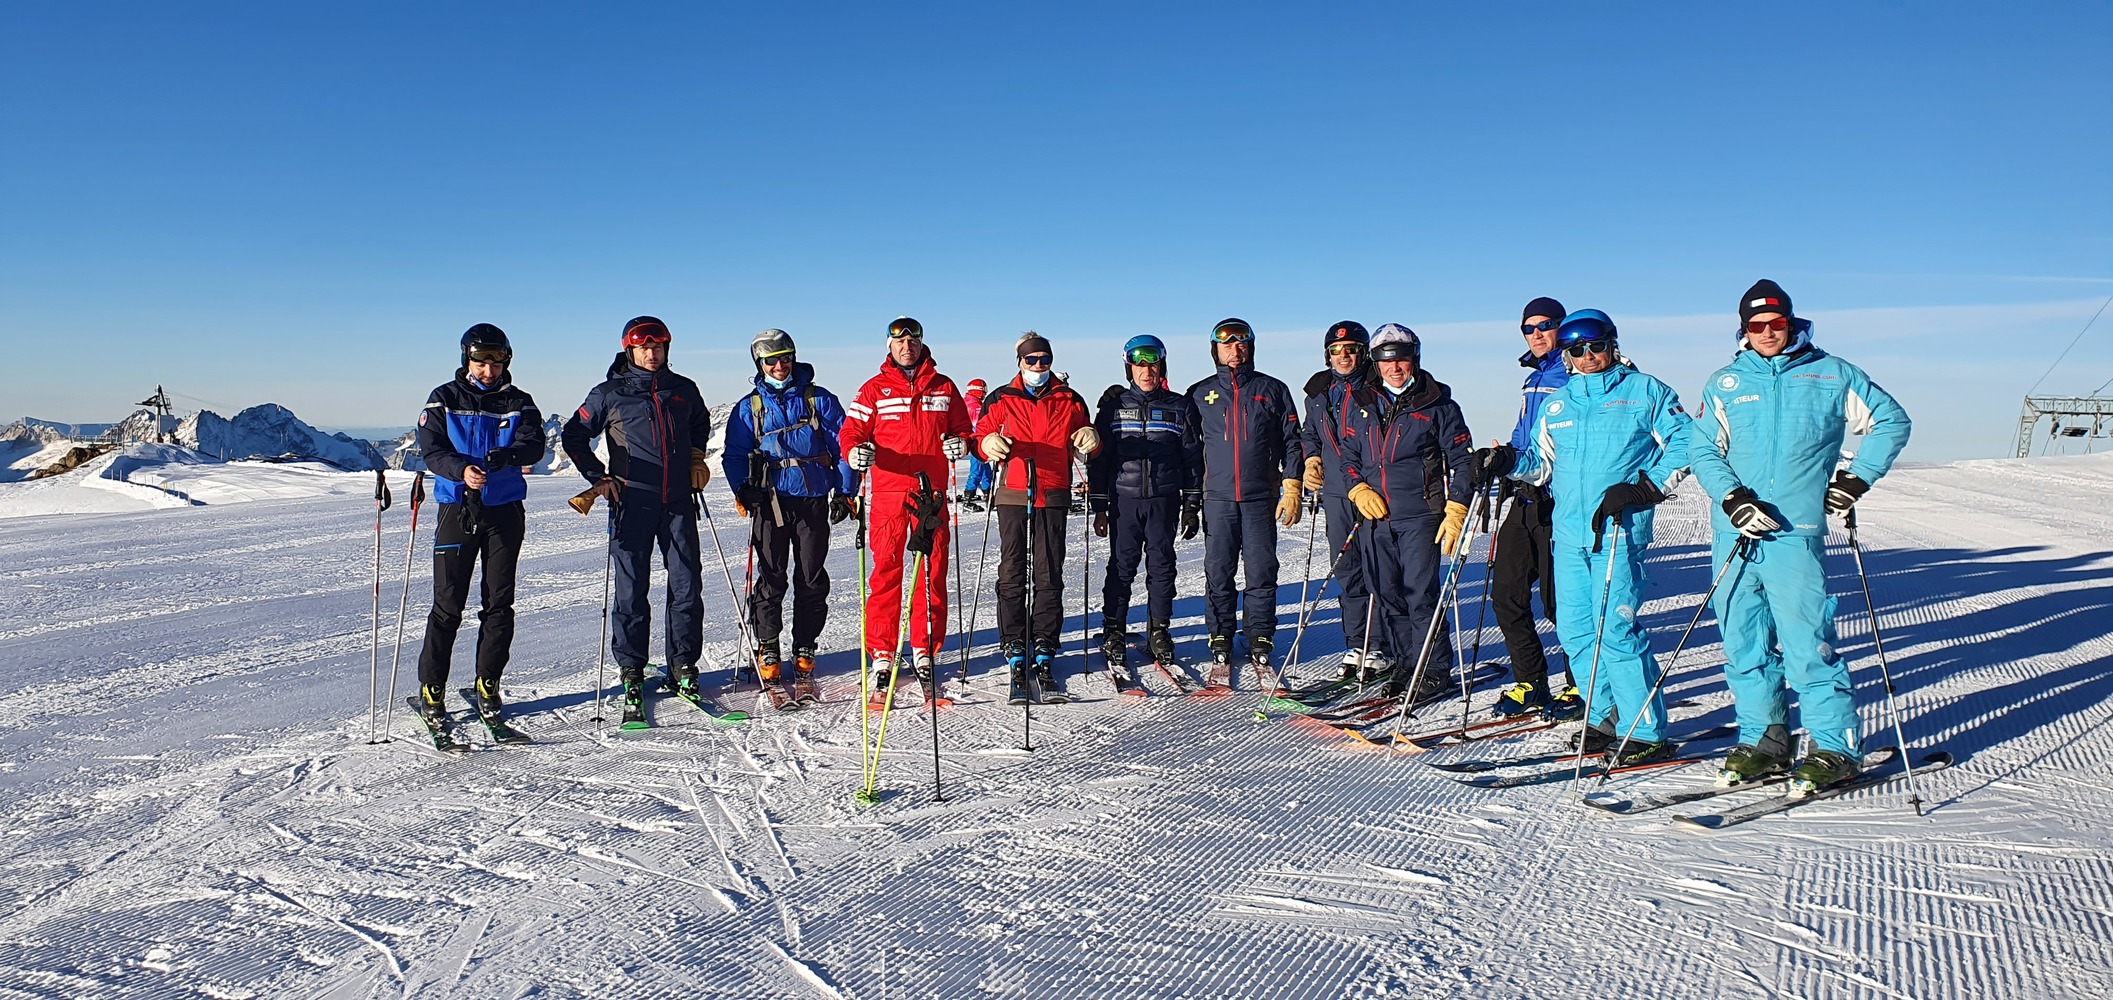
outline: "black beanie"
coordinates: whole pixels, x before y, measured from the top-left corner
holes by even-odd
[[[1775,281],[1764,278],[1755,283],[1740,299],[1739,314],[1742,325],[1754,315],[1764,312],[1777,312],[1788,318],[1794,316],[1791,299]]]
[[[1546,295],[1531,300],[1523,309],[1521,319],[1522,324],[1527,318],[1538,315],[1548,317],[1557,321],[1559,325],[1566,312],[1565,307],[1558,301]]]
[[[1016,346],[1016,358],[1023,359],[1032,354],[1042,353],[1051,355],[1053,361],[1053,350],[1048,340],[1040,335],[1031,332],[1021,337]]]

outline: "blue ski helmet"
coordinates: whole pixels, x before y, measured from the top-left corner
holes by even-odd
[[[460,362],[465,368],[474,353],[500,352],[503,356],[502,364],[510,364],[513,352],[506,334],[497,326],[487,323],[479,323],[466,330],[460,339]]]
[[[1556,348],[1563,351],[1576,344],[1603,340],[1612,341],[1617,339],[1617,328],[1609,316],[1596,309],[1581,309],[1567,314],[1557,332]]]

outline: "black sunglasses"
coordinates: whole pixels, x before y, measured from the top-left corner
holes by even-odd
[[[1613,340],[1591,340],[1570,345],[1565,350],[1568,356],[1574,358],[1583,358],[1587,353],[1596,354],[1605,354],[1613,349],[1614,344]]]

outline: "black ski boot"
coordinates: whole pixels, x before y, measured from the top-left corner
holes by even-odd
[[[479,714],[488,722],[503,719],[505,708],[498,680],[481,676],[475,679],[476,708]]]
[[[1616,729],[1613,716],[1609,716],[1599,722],[1585,727],[1572,741],[1572,748],[1584,756],[1598,756],[1610,752],[1620,740],[1620,734]]]
[[[463,753],[470,747],[453,735],[451,722],[445,711],[443,687],[432,685],[422,685],[419,694],[407,697],[407,701],[428,730],[433,743],[436,749],[448,753]]]
[[[620,677],[622,688],[622,710],[621,729],[644,729],[650,726],[645,713],[644,702],[645,691],[644,670],[643,665],[620,667]]]
[[[1157,663],[1171,667],[1177,663],[1177,655],[1176,644],[1166,623],[1153,623],[1148,626],[1147,645],[1151,658]]]
[[[1110,628],[1104,630],[1101,645],[1104,661],[1111,672],[1119,676],[1124,673],[1127,662],[1127,645],[1128,639],[1126,631]]]
[[[1043,704],[1064,704],[1070,701],[1069,695],[1054,676],[1054,663],[1056,656],[1056,648],[1049,646],[1040,646],[1035,650],[1032,675],[1039,702]]]
[[[446,722],[447,716],[444,701],[444,688],[437,685],[422,685],[418,699],[415,704],[422,718],[430,722],[437,721]]]
[[[1007,703],[1011,705],[1027,705],[1030,700],[1027,672],[1026,652],[1023,644],[1015,642],[1006,644],[1004,652],[1008,674],[1009,688]]]
[[[1251,665],[1267,669],[1270,665],[1273,652],[1273,636],[1260,636],[1248,640],[1248,658]]]
[[[1208,638],[1207,643],[1212,658],[1208,671],[1207,688],[1215,692],[1229,690],[1231,681],[1230,668],[1233,641],[1231,635],[1213,635]]]

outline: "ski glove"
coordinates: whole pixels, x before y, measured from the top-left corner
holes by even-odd
[[[1445,514],[1436,536],[1436,540],[1443,554],[1448,557],[1453,556],[1459,545],[1469,510],[1467,506],[1457,501],[1447,500],[1445,507]]]
[[[1100,450],[1101,444],[1097,431],[1092,426],[1082,426],[1072,433],[1070,442],[1074,450],[1082,456],[1090,456]]]
[[[1325,485],[1325,476],[1322,458],[1318,456],[1310,456],[1305,459],[1302,486],[1309,491],[1321,491]]]
[[[877,450],[875,445],[870,442],[864,442],[852,447],[846,457],[847,462],[854,469],[861,472],[869,470],[874,463]]]
[[[838,493],[831,496],[828,505],[828,520],[831,525],[838,524],[857,517],[859,512],[859,501],[857,497]]]
[[[962,437],[948,436],[942,440],[942,452],[949,461],[957,461],[965,457],[967,453],[967,443]]]
[[[1195,537],[1201,526],[1202,501],[1199,491],[1189,491],[1183,493],[1179,518],[1180,536],[1182,540],[1189,540]]]
[[[1281,526],[1288,527],[1295,526],[1300,520],[1303,497],[1300,480],[1294,478],[1283,480],[1280,501],[1276,509],[1276,517]]]
[[[1516,465],[1516,450],[1510,446],[1500,445],[1477,450],[1470,456],[1473,469],[1471,483],[1476,486],[1507,476]]]
[[[711,478],[709,460],[705,452],[699,449],[693,448],[691,457],[692,463],[690,471],[691,488],[694,492],[703,490],[709,485]]]
[[[1347,497],[1364,519],[1377,521],[1386,519],[1388,512],[1388,505],[1384,497],[1368,483],[1359,482],[1348,491]]]
[[[1825,499],[1825,510],[1830,514],[1845,514],[1869,490],[1869,484],[1845,470],[1837,471],[1826,492]]]
[[[1752,490],[1742,486],[1732,491],[1723,501],[1721,506],[1728,516],[1733,527],[1746,537],[1757,539],[1782,528],[1782,524],[1767,513],[1762,502]]]
[[[761,487],[750,484],[744,484],[734,489],[734,500],[737,513],[740,517],[747,518],[752,512],[760,509],[768,501],[768,491]]]
[[[994,432],[983,437],[982,448],[985,458],[993,463],[1005,461],[1011,452],[1012,444],[1002,433]]]
[[[1666,499],[1666,495],[1651,483],[1646,474],[1639,472],[1636,483],[1618,483],[1606,489],[1601,503],[1593,516],[1592,525],[1595,538],[1594,552],[1600,551],[1600,542],[1609,519],[1617,518],[1630,508],[1652,506]]]

